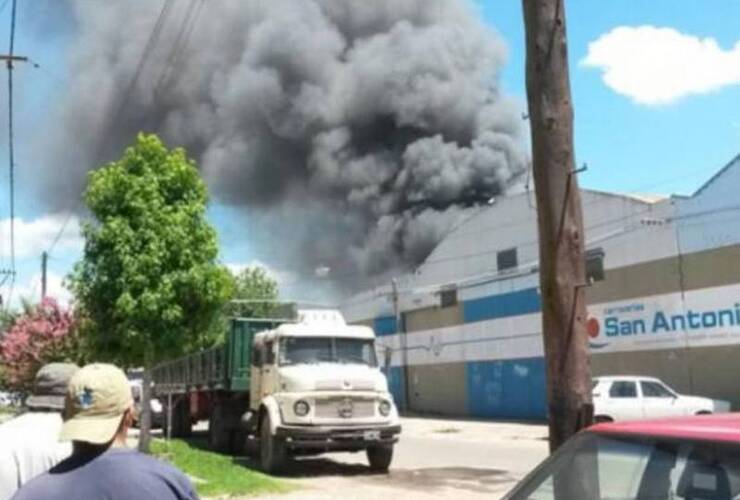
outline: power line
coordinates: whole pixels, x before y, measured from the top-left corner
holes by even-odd
[[[154,87],[154,94],[157,95],[165,86],[169,85],[172,76],[177,70],[182,60],[182,55],[186,50],[189,43],[189,40],[196,25],[204,4],[204,0],[191,0],[184,17],[180,29],[177,34],[170,53],[165,62],[159,77]]]
[[[477,287],[490,282],[503,280],[522,276],[521,274],[514,276],[504,276],[495,272],[481,272],[477,274],[458,278],[456,282],[458,290]],[[736,211],[740,211],[740,205],[731,205],[725,207],[678,215],[666,218],[665,223],[672,223],[710,215]],[[368,291],[362,296],[355,296],[344,304],[359,305],[374,301],[381,297],[388,297],[391,292],[380,290],[391,286],[387,284]],[[439,290],[450,281],[436,283],[401,289],[399,292],[405,294],[412,294],[429,293]],[[634,232],[649,227],[644,225],[639,225],[598,239],[599,244]],[[446,261],[462,260],[477,256],[489,255],[492,251],[486,251],[447,258]],[[740,220],[740,214],[711,221],[715,223],[728,223]],[[683,228],[692,227],[706,227],[707,221],[683,223],[679,226]],[[634,242],[626,241],[618,245],[632,245]],[[587,232],[595,226],[586,226],[585,229]],[[639,212],[631,216],[639,216]],[[434,262],[441,262],[441,259]]]
[[[112,126],[115,120],[119,119],[136,86],[150,55],[157,43],[166,19],[173,4],[171,0],[165,0],[151,33],[143,50],[140,60],[132,77],[115,112],[111,114],[97,147],[95,151],[93,163],[95,167],[101,160],[105,148],[108,144]],[[72,208],[67,213],[62,225],[56,234],[51,244],[47,250],[47,254],[51,254],[63,235],[73,215],[80,207],[82,203],[82,197],[80,197]]]
[[[658,181],[653,181],[635,187],[628,192],[638,192],[644,190],[650,190],[655,188],[674,184],[679,181],[696,178],[700,175],[705,175],[710,169],[706,167],[703,168],[687,171],[680,175]],[[531,214],[527,213],[527,217],[510,220],[505,223],[486,228],[484,229],[497,230],[518,226],[529,221]],[[612,196],[620,196],[629,199],[637,199],[634,195],[617,193],[587,188],[583,188],[581,193],[600,193]],[[590,201],[582,202],[582,208],[585,212],[585,209],[604,202],[604,198],[600,196],[596,196]],[[458,237],[470,234],[479,234],[479,229],[474,231],[460,232],[456,233]],[[712,172],[717,172],[716,167],[711,167]],[[529,195],[527,195],[529,203]],[[505,195],[502,199],[506,199]]]
[[[113,121],[119,118],[132,94],[142,73],[150,54],[157,43],[163,27],[172,5],[172,0],[166,0],[160,12],[154,27],[146,44],[134,74],[115,113],[111,116],[112,120],[108,122],[104,136],[104,139],[110,132]],[[107,144],[106,139],[100,142],[96,157],[96,162],[99,161],[99,156],[102,155],[102,151]]]

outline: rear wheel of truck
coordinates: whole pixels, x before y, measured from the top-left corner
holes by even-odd
[[[367,456],[371,470],[379,472],[387,472],[392,461],[393,455],[393,445],[388,446],[379,446],[371,447],[366,450]]]
[[[262,420],[260,430],[260,460],[262,468],[265,472],[270,473],[279,472],[284,465],[286,458],[286,450],[284,440],[272,435],[271,430],[271,426],[269,414],[265,414]]]
[[[190,400],[188,394],[177,404],[178,411],[179,435],[186,438],[192,436],[192,421],[190,413]]]
[[[192,433],[192,425],[190,420],[189,401],[186,396],[181,396],[176,399],[173,405],[171,416],[172,422],[171,437],[176,438],[181,438],[190,437]],[[167,406],[165,403],[162,420],[162,425],[163,433],[166,437],[168,428],[167,416],[168,412]]]
[[[225,409],[223,405],[219,403],[214,403],[209,420],[209,445],[210,449],[220,452],[226,452],[230,451],[231,443],[231,434],[226,428],[225,424],[224,411]]]

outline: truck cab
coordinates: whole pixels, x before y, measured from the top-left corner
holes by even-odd
[[[250,420],[254,435],[258,437],[261,463],[266,470],[278,469],[289,454],[319,453],[325,451],[366,451],[371,467],[377,470],[387,470],[392,460],[393,447],[401,430],[398,415],[385,378],[378,366],[374,332],[368,327],[347,325],[339,312],[331,310],[300,310],[296,322],[282,324],[254,335],[250,371]]]
[[[339,311],[327,309],[302,309],[292,304],[273,318],[234,318],[223,342],[211,348],[157,365],[153,368],[154,394],[164,402],[165,428],[172,437],[188,437],[193,422],[207,418],[209,422],[209,445],[214,450],[239,454],[258,454],[263,468],[269,472],[278,471],[290,456],[314,454],[330,451],[365,451],[372,469],[384,471],[389,468],[401,428],[398,415],[384,375],[378,367],[374,331],[366,326],[347,325]]]

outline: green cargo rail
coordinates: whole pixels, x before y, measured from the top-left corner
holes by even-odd
[[[207,390],[248,391],[250,384],[250,365],[253,338],[259,332],[272,329],[290,320],[236,318],[231,321],[231,328],[224,343],[202,351],[156,365],[153,369],[153,380],[155,393],[182,393]]]

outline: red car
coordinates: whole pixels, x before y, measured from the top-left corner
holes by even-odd
[[[732,413],[669,419],[597,424],[578,434],[542,463],[503,498],[510,500],[740,500],[740,413]]]

